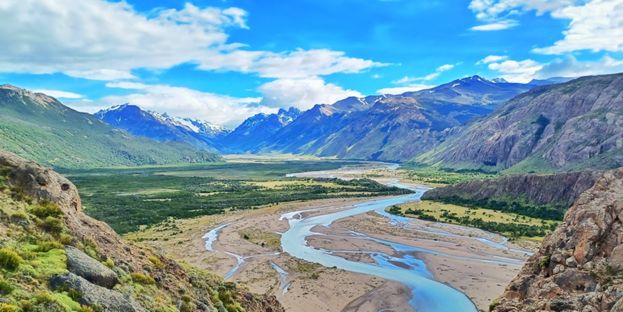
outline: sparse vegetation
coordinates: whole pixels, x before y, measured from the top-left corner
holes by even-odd
[[[156,283],[153,277],[150,276],[144,273],[136,272],[130,274],[131,278],[133,282],[145,285],[152,285]]]
[[[398,215],[414,217],[423,220],[450,223],[464,225],[498,233],[515,238],[523,237],[540,238],[544,236],[555,229],[558,224],[558,221],[545,220],[523,216],[519,214],[472,207],[465,207],[457,205],[426,201],[408,204],[400,206],[393,206],[388,208],[388,212]]]
[[[416,164],[402,164],[401,169],[405,170],[408,178],[413,181],[423,183],[425,184],[440,185],[454,184],[476,179],[487,179],[495,177],[495,174],[488,172],[476,170],[454,170],[422,165]]]

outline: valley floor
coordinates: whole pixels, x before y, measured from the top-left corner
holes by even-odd
[[[301,214],[304,219],[313,215],[322,215],[350,208],[369,199],[327,199],[287,203],[265,208],[190,219],[172,220],[146,230],[129,234],[129,238],[142,242],[175,258],[212,271],[230,280],[244,283],[254,292],[275,294],[288,311],[411,311],[412,291],[405,285],[376,277],[325,267],[294,258],[281,250],[280,234],[289,229],[288,222],[281,217],[285,212],[315,209]],[[395,259],[392,265],[404,265],[401,261],[409,257],[423,260],[434,279],[447,284],[463,292],[482,310],[487,311],[491,300],[500,295],[507,284],[514,277],[529,254],[525,249],[508,242],[502,236],[467,227],[419,220],[404,220],[386,215],[370,212],[338,220],[328,227],[317,227],[307,241],[312,247],[328,250],[331,254],[355,261],[373,263],[375,253],[382,253]],[[346,169],[311,174],[349,178],[365,175],[386,183],[396,178],[378,169],[371,170]],[[388,241],[421,250],[417,252],[400,252],[383,241]],[[203,236],[210,230],[215,234],[213,241]]]

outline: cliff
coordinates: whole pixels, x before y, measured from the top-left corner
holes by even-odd
[[[499,312],[526,311],[623,311],[623,234],[623,168],[605,172],[591,189],[581,194],[566,214],[563,223],[550,235],[546,237],[538,252],[529,259],[516,278],[512,281],[498,301],[492,305],[492,309]]]
[[[130,244],[122,239],[106,224],[93,219],[83,213],[78,190],[70,181],[51,170],[8,153],[0,152],[0,311],[245,311],[284,311],[274,297],[255,295],[233,283],[227,283],[213,275],[188,266],[184,266],[144,248]]]
[[[533,216],[561,219],[568,207],[585,191],[590,188],[601,175],[599,171],[585,171],[543,175],[516,175],[504,176],[494,179],[469,181],[427,191],[421,199],[431,200],[503,210],[509,210]]]

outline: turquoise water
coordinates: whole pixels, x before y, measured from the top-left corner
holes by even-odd
[[[401,283],[409,287],[412,292],[411,304],[419,312],[455,312],[459,311],[464,312],[477,311],[476,307],[466,295],[451,287],[432,279],[432,275],[423,261],[408,255],[398,258],[379,252],[370,252],[371,257],[375,260],[375,264],[352,261],[333,255],[328,250],[316,249],[307,245],[306,237],[316,234],[310,230],[317,226],[328,226],[337,220],[373,211],[382,212],[386,207],[418,200],[425,190],[417,188],[414,193],[385,199],[377,199],[355,205],[353,208],[332,213],[301,219],[301,211],[284,214],[282,218],[288,220],[290,226],[289,230],[282,234],[281,243],[283,251],[294,257],[320,264],[327,267],[336,267],[348,271],[376,276]],[[416,247],[409,246],[383,241],[397,251],[413,251]]]

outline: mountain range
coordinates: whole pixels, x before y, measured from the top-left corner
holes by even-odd
[[[551,83],[547,81],[534,81],[528,84],[510,83],[502,79],[488,80],[479,76],[472,76],[450,82],[431,89],[397,95],[380,95],[347,98],[332,104],[320,104],[302,113],[297,108],[281,109],[276,114],[258,114],[247,119],[231,132],[226,131],[197,120],[174,118],[167,115],[143,110],[136,106],[125,104],[98,112],[94,115],[114,127],[126,130],[130,133],[163,142],[185,142],[200,149],[217,150],[222,153],[254,153],[277,152],[371,160],[406,161],[439,144],[458,127],[490,113],[500,104],[536,86]],[[208,125],[209,131],[202,131],[197,124]]]
[[[0,149],[13,152],[24,157],[57,167],[77,167],[157,164],[189,162],[202,162],[218,160],[219,156],[213,153],[198,150],[183,142],[159,143],[149,139],[134,136],[122,130],[117,129],[101,121],[92,115],[75,111],[49,96],[8,85],[1,85],[0,91]]]
[[[489,114],[499,105],[515,96],[547,82],[542,81],[525,84],[507,82],[503,80],[492,81],[478,76],[472,76],[450,82],[431,89],[405,93],[401,95],[386,95],[362,97],[351,97],[337,102],[331,105],[323,104],[315,106],[272,134],[256,140],[255,144],[239,147],[235,152],[277,152],[325,156],[333,156],[341,158],[393,161],[407,161],[441,143],[459,127],[475,119]]]
[[[623,166],[623,74],[615,74],[579,78],[565,83],[539,87],[516,97],[499,108],[492,114],[471,124],[436,148],[418,157],[417,161],[430,164],[440,164],[445,167],[465,169],[532,171],[563,171],[590,168],[606,169]]]
[[[172,117],[167,114],[161,114],[149,111],[145,111],[137,106],[128,104],[124,104],[99,111],[93,115],[100,119],[113,127],[123,129],[134,135],[146,137],[161,142],[185,142],[200,150],[215,151],[215,147],[220,138],[227,134],[227,130],[204,121],[200,121],[195,119]]]
[[[420,163],[454,169],[527,172],[562,171],[581,169],[607,169],[623,165],[623,96],[623,74],[582,77],[569,81],[565,78],[533,81],[526,84],[510,83],[500,79],[488,80],[478,76],[465,77],[430,89],[396,95],[378,95],[346,98],[333,104],[318,104],[303,113],[296,108],[282,109],[274,114],[260,114],[250,117],[233,130],[229,131],[206,122],[147,111],[130,104],[119,105],[92,115],[77,112],[48,96],[7,85],[0,87],[0,135],[4,138],[0,143],[0,148],[55,166],[97,166],[209,161],[217,159],[215,153],[264,153],[273,152],[316,155],[340,158]]]

